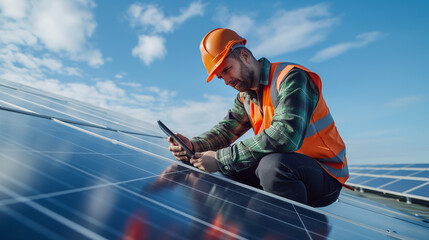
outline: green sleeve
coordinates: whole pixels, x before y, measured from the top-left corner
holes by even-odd
[[[215,151],[227,147],[241,136],[251,128],[251,125],[248,117],[244,109],[244,107],[239,95],[238,93],[233,106],[229,111],[225,118],[212,128],[208,131],[198,136],[191,139],[195,151],[197,152],[210,151],[208,150]]]

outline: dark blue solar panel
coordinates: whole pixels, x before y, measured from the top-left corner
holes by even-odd
[[[412,165],[408,163],[404,164],[395,164],[389,165],[391,169],[392,168],[404,168],[409,167]]]
[[[389,175],[396,176],[412,176],[418,172],[420,171],[416,170],[418,171],[414,170],[395,170],[397,171],[393,171],[389,173]]]
[[[207,174],[186,166],[178,165],[168,150],[168,144],[165,138],[126,134],[77,125],[63,124],[51,120],[0,110],[0,232],[3,239],[202,239],[341,239],[346,236],[350,239],[418,238],[428,231],[429,226],[417,218],[390,211],[386,215],[381,208],[367,210],[368,204],[358,204],[349,200],[336,203],[324,209],[315,209],[235,183],[218,174]],[[87,121],[112,127],[156,135],[162,134],[154,125],[134,120],[64,98],[59,99],[17,84],[10,84],[22,90],[0,86],[0,100],[38,112],[81,121]],[[364,217],[357,216],[371,216],[371,223]],[[397,214],[402,217],[392,217],[388,214]],[[385,229],[393,229],[388,235]]]
[[[429,168],[429,163],[419,163],[417,164],[412,164],[407,167],[414,168]]]
[[[165,151],[168,147],[168,143],[166,140],[166,138],[162,139],[145,136],[139,136],[128,134],[119,133],[100,129],[95,129],[90,127],[80,126],[78,127],[92,132],[111,139],[117,140],[123,143],[129,144],[136,147],[143,149],[149,152],[155,152],[167,158],[171,158],[171,154],[169,151]]]
[[[358,177],[360,176],[358,175],[354,175],[351,173],[349,178],[348,181],[349,182]]]
[[[349,171],[352,173],[356,173],[365,174],[369,174],[375,170],[371,169],[359,169],[353,170],[353,169]]]
[[[401,179],[403,180],[400,180],[391,184],[384,186],[382,189],[388,190],[396,192],[401,193],[420,185],[426,182],[422,181],[412,180]]]
[[[384,164],[369,164],[367,165],[352,165],[351,164],[350,169],[353,169],[354,167],[371,168],[380,168],[385,167],[390,165]]]
[[[372,179],[374,179],[374,177],[363,176],[359,176],[348,180],[349,183],[358,184],[362,184],[362,183]]]
[[[393,170],[375,170],[371,172],[371,174],[378,175],[389,175],[393,172],[395,171]]]
[[[364,183],[364,185],[370,187],[377,188],[383,185],[391,182],[395,180],[396,179],[391,178],[387,178],[380,177],[376,178],[375,178]]]
[[[424,170],[426,171],[421,171],[411,176],[415,177],[424,178],[429,178],[429,170]]]
[[[427,184],[423,186],[412,191],[408,192],[408,194],[412,194],[414,195],[421,196],[429,198],[429,184]]]

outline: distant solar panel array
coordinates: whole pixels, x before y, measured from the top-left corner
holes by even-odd
[[[429,164],[420,163],[422,164],[387,164],[359,166],[359,165],[350,166],[350,177],[347,183],[355,187],[362,189],[368,189],[374,191],[390,194],[407,198],[407,201],[412,201],[412,199],[416,199],[429,202]]]
[[[322,209],[316,209],[239,184],[214,174],[208,174],[186,165],[178,164],[168,150],[168,143],[156,125],[119,115],[104,109],[96,108],[84,103],[57,96],[5,80],[0,79],[0,235],[2,239],[311,239],[370,239],[425,239],[429,231],[429,224],[420,218],[380,206],[346,194],[341,194],[340,201]]]

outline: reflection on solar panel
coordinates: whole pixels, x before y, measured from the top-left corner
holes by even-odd
[[[350,166],[350,178],[347,184],[363,189],[368,189],[374,191],[405,197],[408,202],[415,200],[426,201],[429,205],[429,164],[422,163],[420,164],[402,164],[361,166]]]
[[[189,166],[178,164],[167,150],[168,144],[162,134],[154,124],[139,121],[62,97],[56,97],[37,90],[7,81],[0,80],[0,232],[3,239],[218,239],[345,239],[381,239],[400,238],[423,239],[429,235],[429,224],[420,218],[378,205],[343,193],[340,200],[328,207],[315,209],[236,183],[216,174],[207,174]]]

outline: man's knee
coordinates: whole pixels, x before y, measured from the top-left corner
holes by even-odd
[[[273,153],[265,156],[260,160],[258,167],[256,170],[258,176],[260,176],[273,175],[273,174],[286,171],[287,172],[293,172],[293,166],[289,166],[287,163],[287,159],[292,159],[296,153]]]
[[[280,155],[276,153],[274,154],[270,154],[265,156],[260,160],[257,168],[255,172],[257,176],[260,180],[268,178],[272,176],[278,167],[279,163],[278,158],[276,155]]]
[[[306,188],[303,182],[299,179],[298,172],[286,163],[289,158],[293,158],[293,153],[290,154],[286,153],[273,153],[275,154],[270,154],[261,159],[257,168],[255,172],[260,181],[261,185],[265,191],[278,195],[306,204],[307,202],[307,197]]]
[[[271,186],[277,182],[288,180],[296,179],[296,176],[294,176],[294,171],[283,164],[284,158],[286,157],[285,154],[278,153],[274,153],[265,156],[261,159],[255,173],[259,179],[261,184],[264,189],[269,189],[273,187]]]

